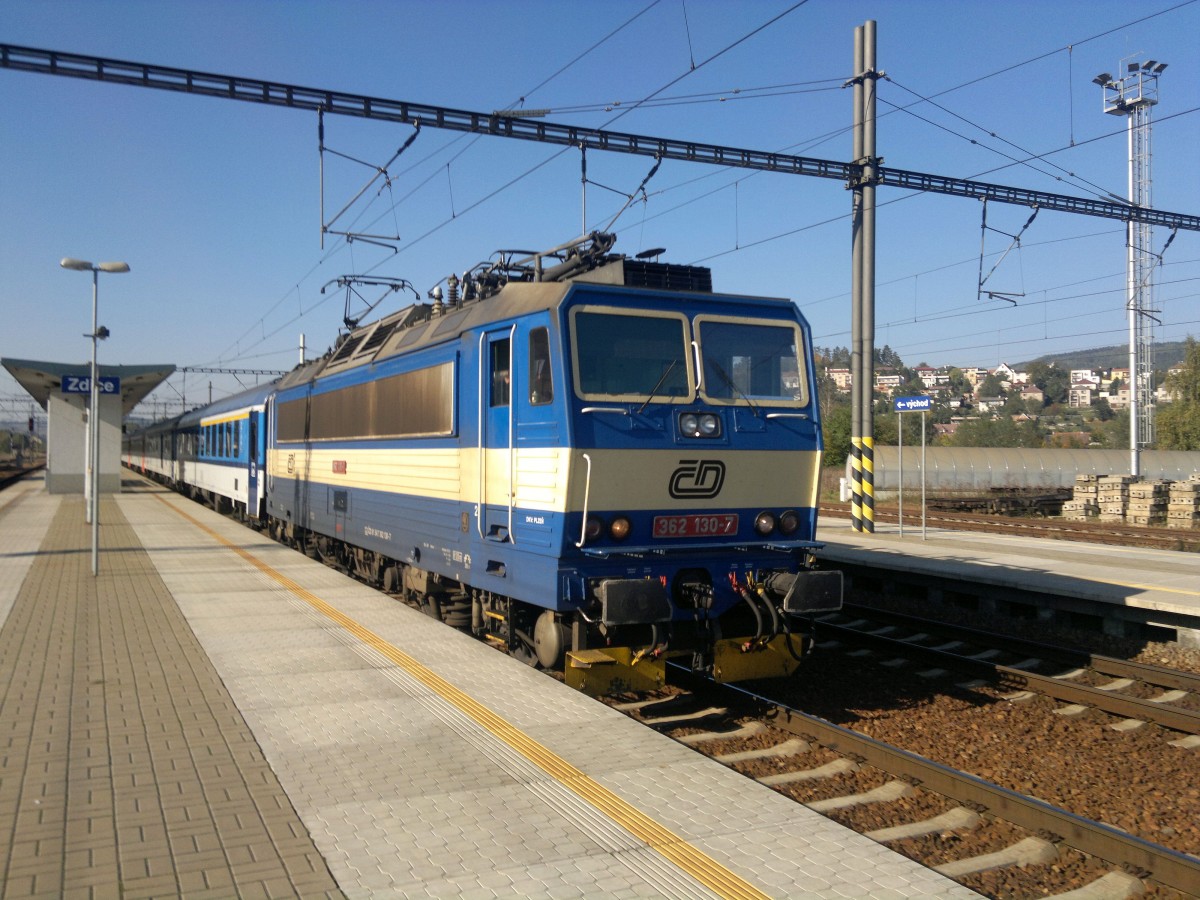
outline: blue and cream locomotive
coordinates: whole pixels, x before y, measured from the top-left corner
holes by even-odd
[[[613,256],[611,235],[597,234],[517,261],[509,252],[435,288],[430,304],[418,304],[348,333],[326,357],[299,367],[265,390],[191,413],[165,426],[200,438],[196,464],[173,472],[182,483],[225,497],[283,541],[418,603],[429,613],[548,667],[564,663],[568,681],[595,690],[660,683],[664,658],[678,656],[726,681],[788,674],[807,648],[808,636],[793,632],[794,615],[839,607],[841,574],[812,570],[822,443],[808,326],[790,301],[711,293],[709,270]],[[243,438],[216,438],[241,467],[238,478],[212,471],[212,426],[244,421]]]

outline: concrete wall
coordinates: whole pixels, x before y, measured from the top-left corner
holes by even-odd
[[[51,395],[48,400],[46,489],[51,493],[83,493],[87,469],[87,433],[86,412],[89,398],[85,395]],[[100,454],[99,485],[101,493],[120,492],[121,424],[122,410],[120,396],[100,396]]]

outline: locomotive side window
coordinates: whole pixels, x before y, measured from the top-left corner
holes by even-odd
[[[574,354],[574,375],[577,394],[586,399],[643,401],[650,400],[688,399],[692,396],[691,359],[686,317],[671,313],[635,312],[588,307],[578,307],[572,310],[572,339]]]
[[[510,400],[510,386],[511,382],[510,361],[511,356],[509,339],[493,341],[490,345],[489,358],[490,362],[491,382],[490,407],[508,406]]]
[[[277,403],[278,441],[285,442],[449,435],[453,433],[454,409],[454,363],[446,362],[424,368],[319,394]]]
[[[700,350],[703,361],[703,392],[706,398],[716,403],[751,404],[759,402],[807,405],[807,373],[803,370],[800,352],[803,348],[803,335],[794,323],[699,317],[697,323]]]
[[[529,335],[529,401],[531,405],[550,404],[553,400],[553,390],[548,329],[544,327],[532,329]]]

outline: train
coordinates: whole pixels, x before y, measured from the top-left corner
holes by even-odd
[[[814,558],[822,436],[809,326],[790,300],[714,292],[708,268],[657,261],[661,250],[630,257],[612,252],[615,235],[595,232],[543,252],[505,251],[442,281],[418,302],[363,326],[347,327],[327,353],[272,382],[124,435],[124,464],[210,505],[538,666],[562,669],[569,684],[597,693],[662,685],[666,660],[677,660],[722,682],[791,675],[812,647],[812,616],[842,606],[842,573],[819,569]]]

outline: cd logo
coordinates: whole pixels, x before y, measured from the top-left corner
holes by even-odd
[[[710,499],[716,497],[722,488],[726,472],[725,464],[719,460],[680,460],[680,465],[672,474],[669,485],[669,494],[673,499]]]

